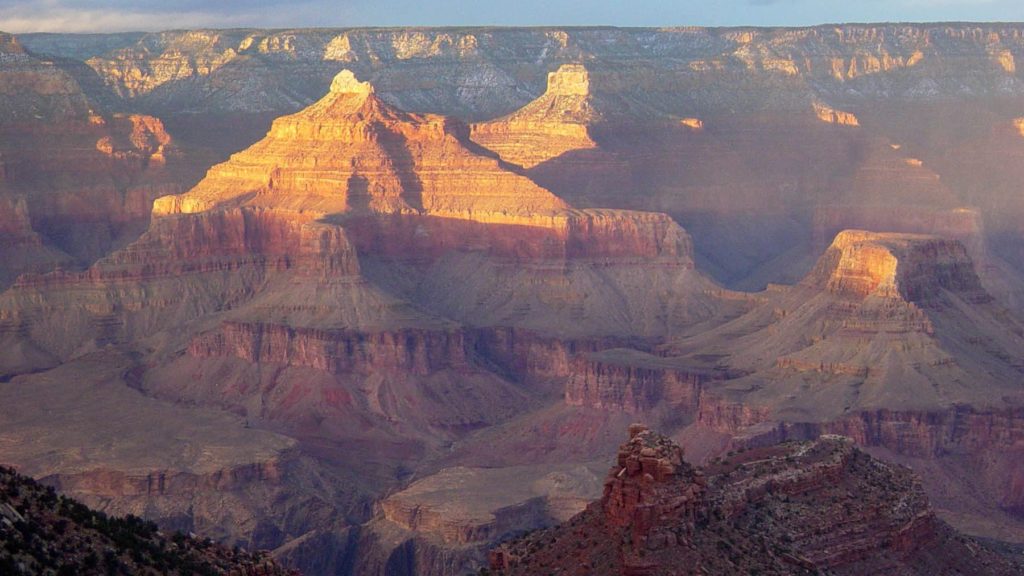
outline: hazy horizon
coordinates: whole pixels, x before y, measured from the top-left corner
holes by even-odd
[[[514,4],[493,2],[387,0],[375,3],[368,0],[303,0],[288,2],[281,0],[228,1],[213,3],[191,0],[172,2],[112,0],[0,0],[0,31],[15,33],[48,32],[75,32],[82,33],[144,31],[202,28],[304,28],[486,26],[589,26],[656,27],[697,26],[718,27],[751,26],[796,27],[842,23],[1024,22],[1024,4],[1011,0],[866,0],[858,4],[833,0],[725,0],[712,6],[692,0],[679,1],[641,0],[628,6],[611,1],[587,2],[576,0],[523,0]]]

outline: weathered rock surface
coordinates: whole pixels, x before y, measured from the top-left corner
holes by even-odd
[[[1019,25],[827,26],[784,30],[664,29],[201,31],[80,37],[31,35],[0,48],[10,122],[1,125],[0,239],[9,282],[30,271],[0,298],[0,380],[42,370],[112,347],[138,358],[132,384],[161,399],[228,409],[262,428],[297,437],[300,449],[346,480],[327,508],[347,510],[315,525],[230,524],[223,535],[285,545],[305,565],[366,574],[465,573],[479,558],[431,537],[428,532],[472,533],[491,520],[409,530],[371,513],[353,492],[400,492],[406,481],[450,469],[590,461],[619,442],[609,432],[638,416],[680,431],[691,455],[836,431],[921,470],[943,516],[987,535],[1016,534],[1023,485],[1016,443],[1020,325],[1001,305],[1024,302],[1019,196],[1024,140],[1020,136]],[[41,272],[88,263],[143,231],[152,198],[185,181],[175,150],[192,155],[209,141],[223,160],[192,193],[162,200],[147,234],[85,271]],[[141,507],[141,481],[104,472],[65,482],[116,497],[122,489]],[[725,292],[704,277],[707,271],[734,286],[757,287],[782,280],[799,285],[748,295]],[[816,269],[815,258],[847,228],[939,236],[845,235]],[[170,485],[214,492],[218,482],[172,476]],[[200,505],[193,516],[215,519],[223,508]],[[311,479],[304,493],[330,493]]]
[[[41,272],[60,266],[87,264],[137,236],[147,225],[152,201],[163,194],[180,192],[178,151],[158,119],[140,114],[98,114],[76,80],[54,63],[27,54],[15,39],[5,35],[0,55],[0,181],[0,220],[4,221],[4,261],[0,268],[0,284],[7,286],[22,272]]]
[[[484,123],[472,125],[471,137],[474,141],[499,154],[502,159],[527,169],[572,150],[587,149],[597,147],[589,133],[589,125],[603,121],[604,112],[596,106],[591,93],[589,71],[582,65],[563,65],[556,71],[549,74],[547,89],[543,95],[526,106],[509,115]]]
[[[381,501],[383,517],[407,530],[438,539],[450,546],[487,544],[513,532],[533,529],[563,521],[581,511],[587,503],[600,494],[600,480],[596,470],[576,464],[552,468],[544,465],[485,469],[460,467],[445,469],[431,476],[413,483],[406,489]]]
[[[603,497],[584,512],[558,527],[538,532],[499,547],[491,553],[491,568],[503,574],[532,574],[560,570],[583,570],[597,574],[684,574],[729,573],[807,574],[825,570],[843,575],[878,570],[896,574],[932,574],[965,570],[979,573],[1010,574],[1021,568],[953,531],[933,515],[918,481],[907,470],[872,459],[841,437],[826,437],[812,443],[790,444],[747,452],[700,470],[682,460],[682,450],[666,438],[636,426],[609,473]]]
[[[245,551],[212,543],[208,540],[177,533],[170,535],[159,531],[157,524],[132,516],[121,518],[92,510],[73,499],[57,495],[52,486],[44,486],[10,469],[0,467],[0,539],[5,543],[0,555],[0,565],[6,573],[57,571],[86,574],[102,571],[111,574],[136,574],[144,572],[158,572],[166,574],[187,574],[198,570],[211,575],[298,576],[298,571],[285,569],[262,552]]]
[[[307,492],[298,486],[314,487],[319,482],[317,467],[298,453],[294,439],[247,427],[241,418],[213,410],[175,406],[148,397],[128,387],[124,376],[131,362],[115,353],[95,354],[42,374],[18,377],[0,386],[4,430],[0,435],[0,458],[7,462],[99,510],[113,514],[144,515],[170,527],[203,533],[221,540],[263,548],[277,546],[284,535],[307,529],[341,503],[332,501],[332,488]]]
[[[266,122],[261,114],[290,113],[320,99],[342,66],[373,82],[381,99],[409,111],[443,113],[478,122],[509,114],[545,93],[545,80],[563,64],[586,63],[592,95],[614,103],[612,110],[641,125],[653,118],[697,119],[703,130],[681,125],[663,137],[625,129],[586,133],[599,146],[566,152],[557,163],[543,162],[529,170],[536,181],[575,206],[666,211],[696,236],[698,258],[707,271],[733,288],[760,289],[770,282],[795,282],[808,270],[821,247],[808,243],[806,233],[816,209],[874,202],[887,207],[979,208],[994,250],[1015,267],[1022,263],[1018,211],[1014,202],[1024,144],[1013,124],[1023,89],[1016,73],[1022,45],[1019,26],[1007,24],[825,26],[792,30],[676,29],[495,29],[191,31],[82,37],[27,35],[20,39],[32,53],[79,61],[63,65],[97,102],[165,117],[173,125],[206,128],[193,142],[240,138],[222,151],[242,149],[261,133],[239,127]],[[521,155],[544,146],[516,146],[507,133],[502,148]],[[921,232],[907,229],[885,230],[863,221],[845,226],[884,231]],[[210,115],[231,111],[229,124]]]
[[[984,290],[962,243],[930,236],[846,231],[840,233],[807,277],[796,287],[769,295],[768,301],[753,312],[681,346],[737,370],[760,373],[767,381],[744,394],[748,399],[759,396],[782,413],[790,409],[795,418],[830,419],[859,408],[944,409],[959,402],[980,406],[1002,406],[1017,394],[1011,383],[1019,377],[1021,368],[1012,351],[1020,347],[1021,328]],[[805,377],[821,383],[805,389]],[[711,342],[723,342],[722,334],[731,335],[725,347]]]
[[[622,410],[629,413],[644,413],[661,408],[694,414],[699,407],[699,397],[704,384],[710,379],[720,379],[724,376],[708,370],[697,370],[689,371],[658,358],[634,351],[619,349],[577,356],[565,388],[565,402],[569,405],[583,406],[612,410]]]
[[[132,384],[156,402],[170,401],[226,409],[256,428],[271,428],[298,440],[294,452],[317,456],[321,470],[291,451],[284,464],[217,469],[211,475],[147,472],[143,481],[114,467],[81,474],[57,462],[52,473],[63,489],[133,511],[143,505],[149,516],[200,527],[222,538],[285,546],[307,560],[306,542],[322,538],[352,538],[361,551],[344,561],[372,564],[402,548],[376,540],[382,533],[409,543],[411,557],[432,557],[443,567],[480,558],[480,547],[509,531],[544,524],[579,502],[579,494],[559,494],[558,482],[542,483],[528,496],[493,505],[480,483],[466,491],[472,517],[423,512],[429,523],[411,519],[401,497],[368,527],[356,529],[369,515],[361,497],[395,488],[416,466],[431,474],[456,443],[476,431],[501,425],[553,400],[551,382],[565,377],[576,351],[599,350],[627,338],[653,337],[717,315],[715,286],[694,270],[689,236],[666,215],[615,210],[578,210],[470,143],[461,124],[440,116],[404,113],[379,99],[371,86],[342,71],[323,100],[300,112],[277,120],[265,139],[216,167],[190,192],[157,200],[148,232],[85,270],[23,275],[0,299],[6,372],[50,370],[33,377],[43,379],[76,366],[98,350],[122,350],[143,361],[133,366]],[[120,140],[110,139],[103,148],[115,157],[129,144],[159,155],[166,143],[139,121]],[[3,457],[16,463],[38,458],[39,447],[30,444]],[[499,462],[498,477],[517,477],[512,462]],[[82,418],[105,417],[99,408],[84,407]],[[326,502],[322,514],[305,509],[319,498]],[[224,517],[229,501],[245,513]],[[449,545],[473,548],[463,553],[445,552]],[[145,455],[129,453],[124,466]],[[11,429],[21,434],[28,420]]]
[[[1018,473],[999,463],[1015,459],[1019,392],[1015,386],[1023,369],[1016,354],[1022,332],[1020,324],[987,294],[962,243],[927,235],[844,231],[839,234],[814,268],[798,286],[767,291],[754,310],[726,324],[660,350],[661,359],[622,351],[610,357],[620,364],[613,379],[600,366],[601,353],[569,380],[566,399],[579,398],[607,410],[635,410],[659,420],[658,402],[638,403],[683,374],[705,374],[688,386],[684,412],[693,424],[680,436],[701,458],[730,446],[748,446],[836,433],[851,437],[863,446],[876,448],[924,472],[937,466],[946,470],[940,482],[930,473],[925,482],[942,514],[960,528],[989,536],[1018,537],[1006,515],[1013,514]],[[949,497],[957,492],[984,494],[968,504]]]
[[[49,35],[26,35],[21,39],[33,52],[83,58],[119,97],[152,107],[192,109],[200,106],[222,110],[267,109],[283,112],[309,104],[321,94],[340,65],[349,66],[379,84],[403,109],[418,109],[428,102],[434,111],[489,117],[513,110],[541,91],[547,73],[565,62],[593,60],[620,74],[622,87],[641,86],[647,90],[646,101],[685,108],[696,101],[706,106],[775,105],[796,99],[809,106],[811,93],[828,102],[886,94],[898,100],[943,99],[967,90],[973,95],[1018,92],[1022,87],[1013,79],[1020,45],[1019,27],[1012,24],[894,24],[825,26],[788,30],[682,28],[642,29],[586,28],[564,29],[398,29],[177,31],[140,35],[125,34],[77,38]],[[790,93],[759,96],[737,92],[706,98],[728,81],[748,85],[769,79]],[[243,76],[253,79],[251,84],[226,93],[216,93],[207,87]],[[283,77],[270,72],[273,66],[289,70]]]

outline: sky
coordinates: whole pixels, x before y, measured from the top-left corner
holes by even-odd
[[[798,26],[843,22],[1024,21],[1024,0],[178,0],[0,0],[0,32],[92,32],[147,31],[189,28],[259,27],[264,28],[383,26],[454,26],[473,25],[536,26],[604,25],[627,26]]]

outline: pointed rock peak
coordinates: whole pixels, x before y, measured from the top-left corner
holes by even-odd
[[[367,95],[374,93],[374,88],[370,82],[360,82],[352,71],[345,69],[338,73],[333,80],[329,91],[333,94],[344,94]]]
[[[585,66],[581,64],[563,64],[559,69],[554,72],[549,73],[548,78],[547,93],[551,95],[574,96],[585,96],[590,94],[590,77],[589,72]]]

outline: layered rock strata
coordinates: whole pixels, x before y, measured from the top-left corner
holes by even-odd
[[[544,94],[526,106],[509,115],[484,123],[473,124],[471,134],[472,140],[499,154],[502,159],[527,169],[569,151],[594,148],[596,144],[589,133],[589,125],[603,121],[604,114],[595,103],[591,93],[589,72],[584,65],[564,65],[548,75],[547,88]]]
[[[872,459],[841,437],[825,437],[813,443],[783,445],[744,453],[699,470],[682,460],[682,450],[667,439],[638,426],[631,430],[632,440],[623,446],[606,482],[603,497],[564,525],[527,536],[491,551],[491,568],[503,574],[527,574],[578,567],[597,574],[687,574],[749,572],[788,574],[822,571],[851,575],[869,568],[899,574],[926,574],[940,571],[972,570],[995,574],[1011,574],[1019,567],[960,535],[934,517],[917,480],[906,470]]]
[[[22,221],[38,239],[23,243],[29,251],[22,254],[12,253],[0,268],[0,280],[6,287],[19,273],[50,270],[59,265],[86,265],[138,236],[145,229],[154,198],[182,191],[180,153],[158,118],[137,114],[99,114],[77,81],[53,62],[26,53],[16,39],[8,38],[0,52],[0,109],[0,152],[3,168],[0,172],[0,220],[7,214]]]

